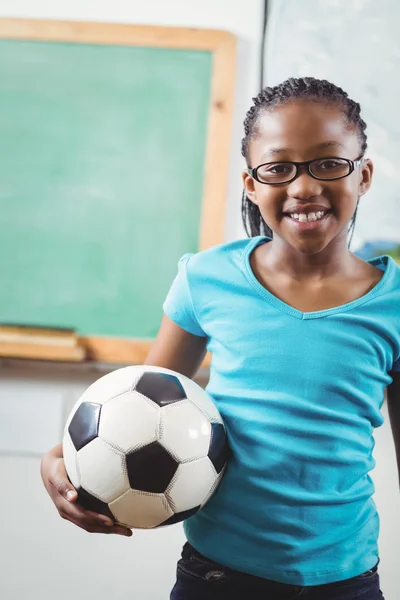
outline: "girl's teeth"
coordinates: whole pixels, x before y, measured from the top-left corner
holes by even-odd
[[[318,212],[313,212],[308,214],[308,215],[304,213],[296,214],[291,214],[290,217],[301,222],[315,221],[320,219],[326,214],[325,211],[316,211]]]

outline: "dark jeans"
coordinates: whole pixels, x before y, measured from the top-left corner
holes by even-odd
[[[378,565],[358,576],[342,581],[327,584],[305,587],[281,583],[242,573],[220,565],[200,554],[187,543],[183,548],[182,557],[178,563],[177,572],[177,581],[171,593],[170,600],[296,600],[384,600],[379,585]]]

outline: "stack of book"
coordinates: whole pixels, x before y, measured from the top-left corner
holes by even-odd
[[[4,324],[0,324],[0,357],[15,357],[29,359],[64,361],[81,361],[85,359],[85,349],[80,345],[78,336],[75,330],[32,326]]]

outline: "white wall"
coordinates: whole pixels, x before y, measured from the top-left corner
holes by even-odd
[[[90,535],[61,520],[46,495],[39,476],[39,452],[56,444],[60,440],[62,424],[69,409],[85,388],[103,373],[68,371],[48,367],[40,369],[18,367],[15,362],[0,361],[0,478],[2,493],[0,516],[0,571],[0,600],[107,600],[111,597],[121,600],[160,600],[167,599],[174,580],[176,563],[184,540],[181,527],[176,525],[163,531],[138,532],[132,537]],[[229,195],[226,225],[226,240],[243,236],[240,218],[241,170],[240,140],[242,135],[241,124],[251,98],[257,92],[259,63],[260,27],[262,0],[160,0],[112,0],[0,0],[0,17],[43,18],[115,22],[225,29],[239,36],[238,92],[236,98]],[[15,429],[21,432],[28,424],[37,432],[28,439],[15,438]],[[33,426],[33,413],[37,419]],[[11,431],[9,423],[15,423]],[[3,452],[7,448],[13,452]]]
[[[361,199],[352,247],[357,248],[369,240],[385,240],[400,243],[400,197],[399,190],[400,178],[399,159],[400,129],[398,123],[398,110],[400,55],[400,10],[397,0],[352,0],[273,0],[270,16],[270,25],[265,65],[269,84],[274,85],[289,77],[312,76],[330,81],[344,88],[348,95],[361,104],[362,115],[367,124],[368,146],[367,155],[374,161],[375,171],[371,190]]]
[[[68,411],[85,387],[103,373],[44,368],[19,367],[8,361],[0,361],[0,459],[0,478],[2,493],[0,516],[1,537],[0,546],[0,596],[2,600],[90,600],[107,600],[111,597],[121,600],[165,600],[174,579],[175,564],[183,541],[181,526],[175,526],[164,531],[139,532],[132,538],[91,536],[60,519],[42,487],[39,475],[39,457],[34,453],[55,444],[60,438],[62,423]],[[240,220],[240,172],[242,164],[240,154],[241,124],[252,97],[258,90],[259,53],[262,0],[148,0],[144,2],[132,0],[1,0],[0,16],[109,21],[151,24],[222,28],[237,34],[240,40],[237,93],[226,230],[226,240],[243,236]],[[381,579],[387,600],[397,600],[400,592],[396,559],[398,552],[397,541],[400,537],[400,506],[394,453],[391,433],[387,422],[376,434],[376,469],[373,474],[377,490],[375,498],[381,513]],[[24,444],[3,424],[17,421],[19,432],[32,417],[32,408],[36,414],[36,438]],[[301,48],[297,46],[294,54],[301,55]],[[4,453],[5,446],[14,450],[10,453]],[[274,48],[268,48],[271,59]]]

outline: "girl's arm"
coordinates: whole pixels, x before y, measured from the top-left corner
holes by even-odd
[[[389,417],[395,446],[398,470],[399,474],[399,483],[400,481],[400,372],[392,372],[393,381],[387,389],[387,397]]]
[[[164,314],[158,334],[149,352],[144,364],[171,369],[188,377],[193,378],[205,358],[207,338],[194,335],[181,328]]]

